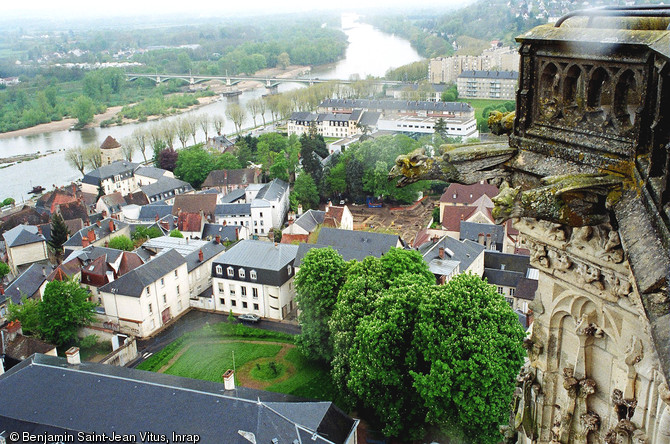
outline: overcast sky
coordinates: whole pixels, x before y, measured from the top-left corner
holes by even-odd
[[[60,16],[72,19],[76,17],[84,18],[106,16],[134,16],[150,14],[163,15],[177,13],[186,13],[192,16],[228,16],[232,14],[254,14],[279,12],[284,13],[296,11],[305,12],[311,10],[358,10],[366,8],[380,8],[380,12],[396,7],[405,9],[410,8],[436,7],[448,9],[468,4],[473,0],[415,0],[409,3],[405,0],[338,0],[334,2],[319,0],[309,2],[302,0],[283,0],[279,1],[259,0],[244,2],[229,0],[199,0],[195,1],[183,0],[115,0],[111,2],[84,0],[37,0],[15,1],[7,0],[3,2],[2,13],[6,17],[51,17]]]

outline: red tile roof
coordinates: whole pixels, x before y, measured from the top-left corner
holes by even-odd
[[[478,207],[468,206],[446,206],[443,212],[441,225],[445,230],[450,231],[460,232],[460,222],[463,220],[468,220],[478,209]]]
[[[175,216],[179,214],[179,211],[189,213],[198,213],[202,210],[206,217],[213,217],[216,210],[217,194],[193,194],[191,195],[177,195],[174,201],[172,213]]]
[[[117,148],[121,146],[113,137],[109,136],[107,136],[107,137],[103,142],[100,147],[102,149],[110,149]]]
[[[202,228],[201,224],[202,220],[199,213],[189,213],[181,212],[178,217],[178,227],[179,231],[184,232],[200,232]]]
[[[483,184],[464,185],[453,183],[448,187],[440,198],[440,202],[452,204],[468,205],[479,199],[482,195],[486,195],[490,198],[495,197],[499,191],[495,185],[485,183]]]
[[[309,234],[283,234],[281,239],[281,243],[287,244],[291,244],[296,242],[299,243],[307,243],[309,238]]]
[[[119,277],[133,270],[138,267],[144,263],[140,256],[135,253],[129,252],[124,252],[120,263],[118,272],[116,277]]]

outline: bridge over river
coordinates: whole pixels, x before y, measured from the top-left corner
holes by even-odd
[[[219,80],[225,82],[227,86],[232,86],[242,81],[252,81],[264,83],[267,88],[273,88],[282,83],[301,83],[310,85],[318,83],[334,82],[340,84],[353,84],[359,80],[304,78],[257,77],[249,76],[220,76],[202,75],[180,74],[144,74],[126,73],[128,81],[133,81],[139,78],[147,78],[152,80],[158,85],[162,82],[172,79],[182,80],[192,85],[206,81],[213,80]],[[404,82],[379,79],[373,79],[369,82],[376,85],[400,85]]]

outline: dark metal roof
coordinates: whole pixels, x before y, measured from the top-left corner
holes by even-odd
[[[507,79],[518,80],[519,73],[515,71],[474,71],[471,70],[467,71],[463,71],[457,78],[472,78],[495,79]]]
[[[384,100],[352,99],[325,99],[319,106],[325,108],[357,108],[367,110],[415,110],[455,112],[470,112],[475,110],[468,103],[462,102],[442,102],[420,101]]]
[[[140,297],[145,287],[171,272],[187,261],[175,249],[169,249],[160,253],[148,262],[100,288],[100,292],[114,293],[120,295],[136,297]]]
[[[208,242],[207,244],[203,245],[200,249],[189,254],[184,257],[186,261],[187,265],[187,270],[189,273],[196,268],[214,257],[219,255],[225,251],[225,247],[221,244],[218,244],[214,242]],[[199,252],[202,251],[203,255],[203,259],[201,262],[199,259]],[[208,268],[204,273],[209,273],[210,271]]]
[[[516,288],[518,284],[520,279],[525,277],[525,273],[522,273],[513,271],[492,269],[490,268],[484,268],[483,278],[487,279],[489,284],[510,287]]]
[[[43,242],[46,240],[44,236],[38,232],[38,228],[36,226],[28,225],[19,225],[7,231],[3,235],[7,247],[10,248],[39,242]]]
[[[390,234],[362,231],[357,231],[338,229],[325,227],[320,230],[317,242],[319,244],[360,250],[367,253],[368,256],[380,257],[392,248],[398,246],[399,236],[394,234]]]
[[[206,239],[214,240],[218,234],[220,236],[222,241],[226,239],[229,241],[237,241],[239,229],[244,228],[239,225],[230,225],[212,224],[206,223],[203,228],[201,239],[205,240]]]
[[[309,402],[278,394],[245,388],[226,391],[223,384],[88,362],[75,366],[68,365],[63,358],[41,355],[34,355],[0,377],[0,425],[5,431],[41,430],[53,428],[73,434],[76,439],[78,431],[137,435],[139,430],[167,436],[171,441],[173,433],[199,435],[201,444],[249,444],[239,431],[252,433],[257,443],[271,443],[274,438],[281,443],[291,443],[297,439],[303,442],[344,444],[358,423],[328,402]]]
[[[236,203],[236,202],[245,198],[245,190],[243,189],[236,189],[225,195],[221,198],[221,203]]]
[[[538,279],[531,279],[524,277],[519,279],[517,284],[515,293],[515,297],[531,301],[535,299],[535,294],[537,290],[538,286]]]
[[[30,297],[36,293],[44,282],[46,278],[53,270],[53,266],[47,264],[35,263],[29,267],[6,287],[4,295],[0,295],[0,304],[11,298],[12,302],[17,304],[20,303],[23,295]]]
[[[513,271],[521,273],[525,276],[530,264],[530,258],[529,256],[504,253],[488,250],[485,252],[484,263],[484,267],[492,269]]]

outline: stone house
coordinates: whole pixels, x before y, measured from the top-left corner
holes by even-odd
[[[244,169],[222,170],[215,170],[211,171],[205,180],[202,185],[202,189],[214,189],[226,195],[236,190],[245,188],[250,184],[256,184],[260,182],[261,177],[261,173],[260,169],[252,168]]]
[[[8,258],[8,264],[12,273],[16,276],[19,271],[19,267],[31,264],[36,262],[48,260],[48,253],[46,240],[37,227],[30,225],[19,225],[7,231],[3,235],[6,250]]]
[[[105,314],[99,317],[105,322],[111,322],[117,325],[120,332],[142,338],[148,337],[188,309],[189,305],[189,286],[187,264],[186,259],[175,250],[171,249],[157,255],[148,262],[134,269],[115,280],[99,288],[99,293],[105,309]]]
[[[282,244],[253,240],[242,240],[213,262],[211,270],[215,308],[219,312],[250,313],[263,317],[280,320],[285,319],[296,307],[294,299],[295,293],[293,282],[295,273],[294,264],[298,247],[294,245]]]
[[[130,238],[130,225],[115,219],[110,218],[106,218],[86,227],[70,236],[70,237],[63,245],[66,257],[74,251],[84,249],[90,245],[97,246],[106,246],[111,239],[120,236],[126,236]]]

